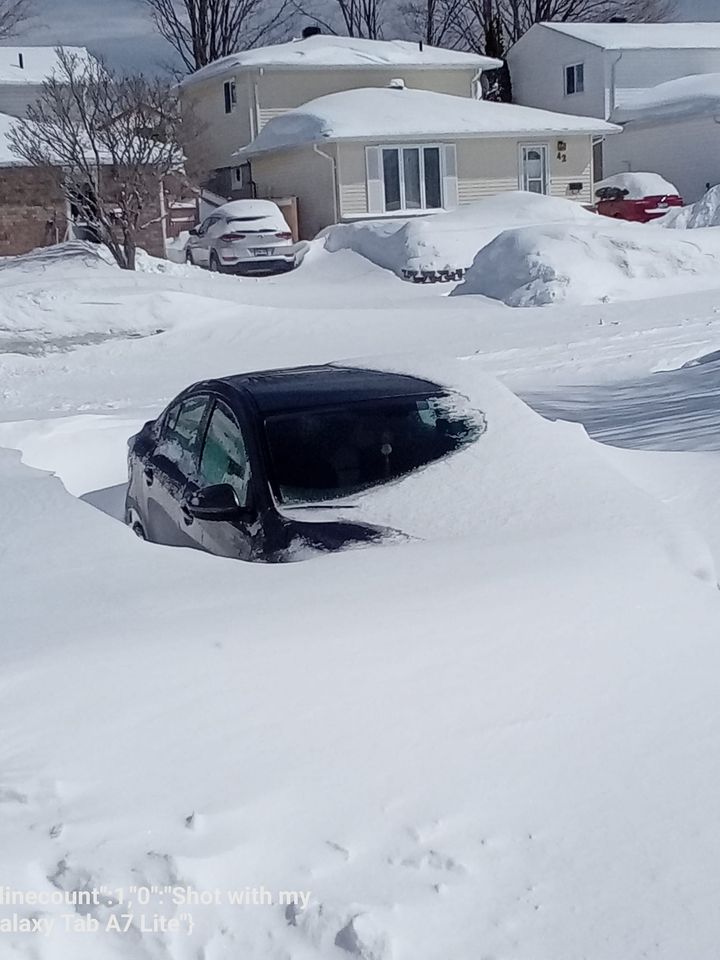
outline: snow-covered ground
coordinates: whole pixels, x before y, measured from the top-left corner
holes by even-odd
[[[719,710],[720,418],[720,272],[691,269],[616,287],[605,263],[607,225],[526,225],[503,235],[501,215],[488,222],[490,248],[527,229],[572,245],[577,232],[591,245],[612,302],[561,303],[519,310],[480,294],[447,297],[448,286],[403,284],[390,263],[317,240],[299,271],[273,278],[234,278],[142,258],[143,272],[125,275],[81,245],[0,262],[0,580],[2,586],[0,664],[0,889],[54,893],[122,888],[126,906],[0,905],[0,956],[25,960],[507,960],[627,957],[704,960],[716,951],[720,778]],[[457,387],[486,416],[487,430],[472,449],[387,489],[372,505],[384,518],[403,514],[416,539],[279,566],[245,564],[139,542],[120,522],[127,437],[192,380],[270,366],[367,358],[376,365],[428,374]],[[625,232],[660,256],[689,242],[642,224]],[[693,232],[699,258],[720,256],[711,228]],[[39,933],[14,933],[1,925],[14,915],[43,921]],[[211,903],[176,903],[169,887],[209,894]],[[114,931],[110,915],[132,914],[127,932]],[[541,418],[513,393],[546,415],[585,423],[588,428]],[[298,907],[279,902],[281,890],[298,893]],[[144,907],[130,887],[153,888]],[[179,929],[162,931],[158,916],[175,918]],[[232,903],[227,891],[246,891],[246,903]]]

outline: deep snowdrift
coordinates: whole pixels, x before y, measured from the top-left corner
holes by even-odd
[[[540,196],[522,191],[514,191],[493,196],[446,213],[432,214],[404,220],[358,222],[330,227],[322,235],[326,251],[352,250],[378,265],[406,279],[426,273],[464,271],[472,262],[478,251],[504,230],[522,225],[557,223],[593,223],[593,215],[573,201]]]
[[[659,226],[674,229],[691,229],[720,226],[720,186],[714,186],[700,200],[687,206],[669,211],[666,215],[655,222]]]
[[[660,940],[656,957],[703,959],[717,935],[712,909],[699,911],[690,948],[682,921],[690,907],[711,899],[718,868],[711,841],[717,798],[706,743],[716,698],[717,594],[703,559],[656,502],[612,469],[580,429],[546,423],[466,363],[419,369],[453,381],[487,414],[488,430],[474,459],[453,458],[452,472],[406,479],[406,502],[444,517],[466,511],[467,529],[453,540],[370,548],[287,566],[248,565],[141,543],[120,525],[67,495],[58,481],[21,467],[13,455],[0,454],[0,581],[11,587],[4,599],[0,760],[4,817],[0,822],[4,883],[19,890],[72,890],[160,885],[222,892],[218,902],[184,908],[153,895],[147,909],[102,905],[90,909],[99,931],[65,932],[62,907],[13,908],[55,924],[45,937],[3,935],[18,956],[46,960],[224,957],[239,951],[248,960],[349,956],[382,960],[474,957],[479,942],[489,954],[555,960],[560,956],[636,955]],[[265,888],[272,901],[232,907],[226,891]],[[155,914],[181,919],[181,933],[155,933],[140,926]],[[289,910],[277,901],[281,890],[300,891],[306,907]],[[127,934],[106,932],[108,917],[131,913]],[[687,878],[705,877],[707,897]]]
[[[482,294],[515,307],[542,306],[561,301],[581,304],[627,297],[661,295],[664,289],[658,281],[668,281],[665,290],[675,293],[683,279],[713,285],[720,269],[720,238],[708,232],[690,241],[651,226],[597,221],[591,225],[531,227],[505,231],[478,253],[463,282],[452,291],[452,295]]]

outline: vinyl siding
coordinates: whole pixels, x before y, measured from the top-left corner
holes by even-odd
[[[576,200],[583,203],[592,203],[592,142],[589,136],[564,137],[567,148],[564,162],[558,157],[557,142],[560,136],[538,138],[458,140],[456,146],[459,204],[466,204],[499,193],[520,189],[519,148],[520,143],[540,143],[548,145],[548,152],[551,195]],[[340,206],[340,216],[345,219],[367,216],[365,145],[357,143],[338,145],[338,163]],[[581,182],[584,188],[578,196],[569,194],[569,183]]]
[[[605,175],[629,171],[654,171],[675,185],[686,203],[695,202],[704,194],[707,182],[714,186],[720,182],[720,127],[711,116],[672,123],[663,122],[650,126],[629,124],[622,134],[609,137],[604,145]]]
[[[251,113],[253,90],[243,74],[236,79],[237,104],[230,114],[225,114],[224,99],[224,81],[231,78],[216,79],[190,88],[182,93],[183,117],[189,120],[190,128],[198,133],[184,144],[189,159],[202,169],[209,170],[237,165],[232,156],[234,152],[247,144],[252,138]]]
[[[334,222],[334,183],[331,163],[308,147],[252,159],[252,174],[257,187],[257,195],[261,198],[297,197],[300,235],[304,239],[312,239],[320,230]],[[325,152],[330,153],[333,147],[329,144]]]
[[[512,83],[514,103],[570,114],[606,118],[606,66],[603,51],[593,45],[559,33],[541,25],[535,25],[508,52],[508,61]],[[577,63],[584,63],[584,93],[565,95],[565,67]]]
[[[16,84],[0,84],[0,112],[11,116],[20,117],[25,116],[28,107],[36,102],[42,93],[42,85],[29,85],[14,83]]]
[[[265,73],[257,79],[259,104],[261,112],[272,111],[273,115],[304,104],[315,98],[337,92],[368,87],[383,87],[388,85],[391,79],[401,77],[408,87],[461,96],[472,96],[472,81],[477,71],[473,68],[435,70],[431,68],[417,69],[406,69],[402,67],[391,67],[386,69],[354,69],[292,70],[276,71],[266,68]]]

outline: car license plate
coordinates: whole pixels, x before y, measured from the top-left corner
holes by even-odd
[[[270,256],[274,252],[274,248],[268,248],[262,247],[264,248],[253,248],[253,253],[258,256]]]

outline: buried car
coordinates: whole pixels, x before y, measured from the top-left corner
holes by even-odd
[[[149,422],[128,442],[128,486],[125,519],[138,535],[154,542],[199,548],[217,555],[257,561],[289,561],[308,551],[336,549],[403,533],[397,530],[347,518],[354,508],[353,498],[447,456],[477,439],[486,427],[481,414],[471,415],[459,396],[433,382],[409,375],[350,367],[327,365],[262,371],[200,382],[184,390],[157,419]],[[344,518],[335,518],[340,507]]]
[[[297,264],[297,246],[293,241],[292,233],[279,207],[273,201],[249,199],[229,202],[219,207],[189,232],[185,250],[186,261],[190,264],[204,267],[214,272],[235,273],[274,273],[292,270]]]

